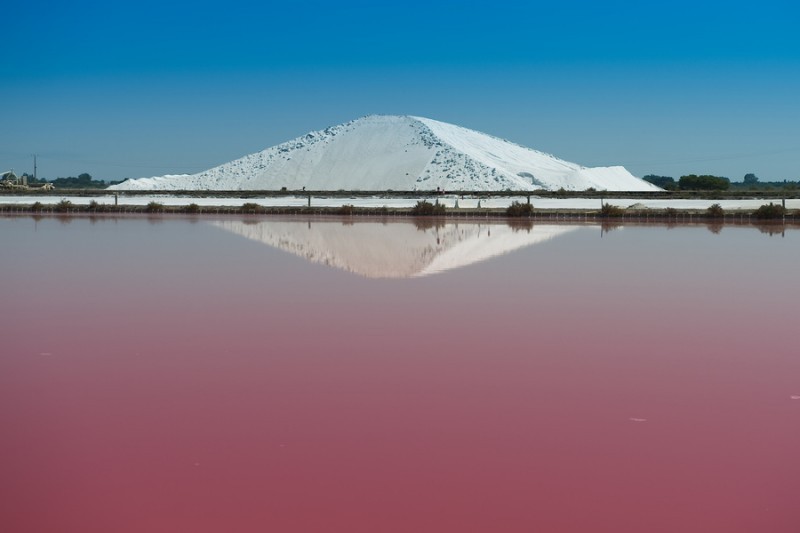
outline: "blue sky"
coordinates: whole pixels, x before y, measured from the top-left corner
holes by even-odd
[[[306,133],[372,113],[422,115],[483,131],[586,165],[624,165],[636,175],[710,173],[737,179],[752,171],[763,180],[800,179],[800,11],[788,0],[753,3],[677,1],[659,6],[644,2],[425,2],[407,1],[391,5],[363,1],[337,2],[72,2],[56,3],[8,0],[3,3],[4,39],[0,49],[0,111],[5,122],[0,137],[0,170],[32,171],[32,153],[39,154],[39,175],[48,178],[88,172],[97,178],[112,179],[199,171]]]

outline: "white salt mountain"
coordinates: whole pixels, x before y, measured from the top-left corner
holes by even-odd
[[[309,134],[194,175],[176,175],[130,180],[109,188],[121,190],[278,190],[285,187],[289,190],[365,190],[369,191],[404,190],[490,191],[543,189],[637,191],[661,190],[634,176],[621,166],[589,168],[476,131],[426,118],[408,116],[372,115]]]

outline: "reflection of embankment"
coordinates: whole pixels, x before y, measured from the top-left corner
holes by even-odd
[[[577,226],[481,224],[444,222],[427,228],[410,223],[358,222],[346,225],[338,221],[265,221],[246,223],[239,221],[215,221],[210,224],[242,236],[292,253],[313,262],[323,264],[367,277],[380,278],[398,278],[422,276],[457,268],[542,242],[577,229]]]

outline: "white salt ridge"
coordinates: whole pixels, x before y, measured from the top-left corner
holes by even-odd
[[[512,190],[586,190],[647,191],[660,189],[634,176],[621,166],[588,168],[476,131],[426,118],[409,116],[371,115],[344,124],[309,133],[301,137],[196,174],[171,175],[131,180],[108,188],[118,190],[276,190],[285,187],[291,190],[306,188],[310,190],[431,190],[435,189],[481,191]]]

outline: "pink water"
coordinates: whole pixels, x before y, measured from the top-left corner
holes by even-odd
[[[0,530],[12,532],[490,532],[800,532],[800,360],[797,337],[800,230],[771,236],[751,228],[725,228],[717,235],[702,227],[666,228],[628,227],[602,235],[599,228],[584,227],[549,241],[459,269],[419,279],[369,280],[230,234],[201,221],[90,220],[0,218]]]

